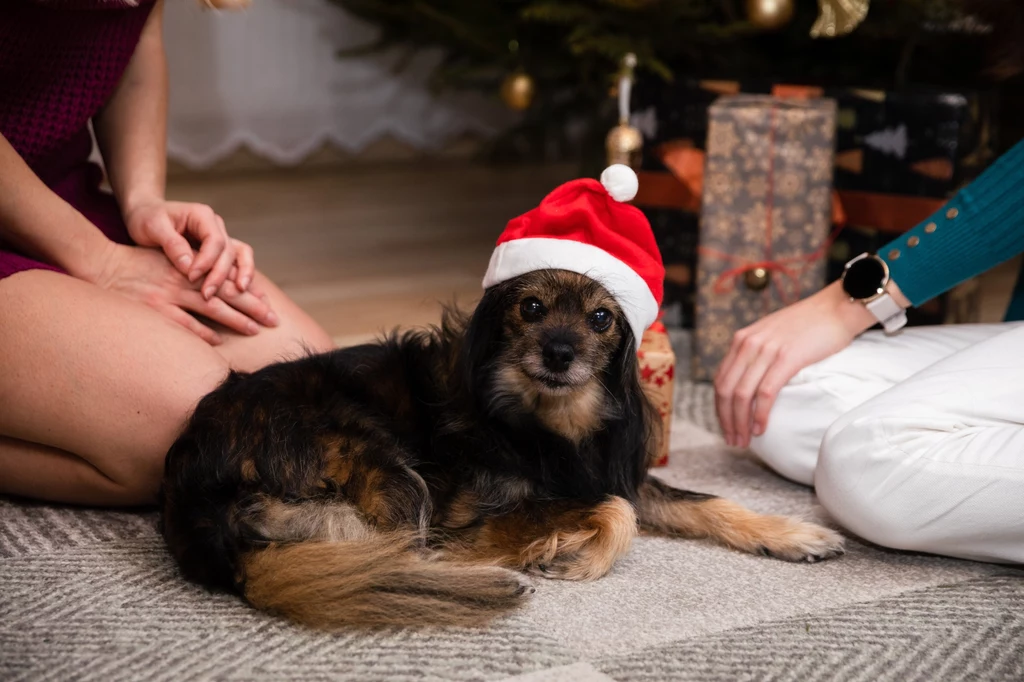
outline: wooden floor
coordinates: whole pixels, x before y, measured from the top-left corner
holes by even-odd
[[[257,265],[342,344],[356,343],[393,328],[427,325],[438,321],[441,302],[456,301],[469,308],[480,296],[480,282],[497,236],[509,219],[536,205],[547,192],[574,175],[574,167],[486,168],[464,162],[427,166],[412,162],[390,166],[322,171],[283,171],[203,176],[175,175],[168,190],[172,198],[210,203],[224,218],[232,235],[254,246]],[[972,303],[975,321],[1000,321],[1016,278],[1017,260],[980,278],[983,295]]]
[[[557,167],[494,169],[461,164],[432,167],[406,167],[318,172],[300,171],[229,176],[175,177],[168,190],[172,198],[208,203],[224,217],[230,234],[253,245],[258,266],[341,343],[353,343],[391,328],[426,325],[438,321],[441,302],[455,301],[470,307],[480,295],[480,283],[498,234],[509,219],[535,206],[549,190],[573,176],[573,168]]]

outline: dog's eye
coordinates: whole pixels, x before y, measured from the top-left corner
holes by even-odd
[[[603,332],[608,330],[612,323],[613,319],[612,313],[606,309],[600,309],[590,314],[588,320],[591,327],[598,332]]]
[[[546,315],[547,310],[541,301],[533,297],[529,297],[522,301],[520,307],[521,314],[524,320],[528,322],[535,322],[540,320]]]

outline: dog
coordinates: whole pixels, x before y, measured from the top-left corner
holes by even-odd
[[[673,488],[648,473],[657,447],[657,415],[640,384],[634,334],[617,302],[601,284],[577,272],[541,269],[488,288],[471,316],[448,310],[438,328],[391,336],[379,342],[281,362],[250,374],[234,373],[201,401],[167,456],[162,495],[161,531],[181,571],[189,580],[239,594],[253,606],[314,628],[483,624],[523,603],[533,591],[530,577],[587,581],[605,576],[642,530],[684,538],[709,538],[734,549],[790,561],[820,561],[843,553],[843,538],[830,529],[787,517],[760,515],[724,498]]]

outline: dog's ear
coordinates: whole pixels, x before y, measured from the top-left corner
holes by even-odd
[[[632,330],[624,316],[620,315],[618,322],[619,327],[622,331],[621,339],[609,365],[607,378],[611,383],[607,384],[617,398],[634,394],[641,389],[637,352],[638,342],[633,335]]]
[[[638,343],[626,321],[622,319],[623,338],[605,374],[604,383],[617,402],[619,423],[607,435],[613,441],[607,451],[612,455],[607,463],[609,468],[608,475],[620,485],[623,490],[634,490],[644,478],[649,467],[658,426],[658,414],[642,385],[637,350]]]
[[[466,385],[479,392],[488,378],[490,366],[500,350],[503,340],[504,317],[513,293],[512,287],[506,282],[487,289],[471,317],[467,326],[461,351],[461,367]]]

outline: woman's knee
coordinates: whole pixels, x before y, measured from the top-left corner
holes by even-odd
[[[825,378],[813,368],[806,371],[780,391],[772,408],[765,431],[762,435],[752,439],[750,449],[767,465],[777,473],[788,479],[804,485],[812,485],[821,442],[826,429],[850,406],[837,400],[824,387]]]
[[[822,443],[814,478],[816,493],[822,505],[839,524],[869,542],[894,549],[911,550],[920,549],[916,529],[919,514],[914,511],[914,486],[918,484],[913,473],[906,468],[907,457],[889,443],[883,432],[882,418],[865,410],[857,410],[838,421],[827,430]]]
[[[204,353],[201,358],[195,358],[192,370],[180,381],[155,381],[152,392],[147,398],[147,409],[151,414],[147,431],[129,438],[134,451],[117,458],[105,458],[102,471],[119,489],[123,504],[128,504],[127,500],[134,500],[138,505],[155,501],[163,475],[166,453],[180,434],[199,401],[222,383],[229,370],[227,364],[215,353]]]

